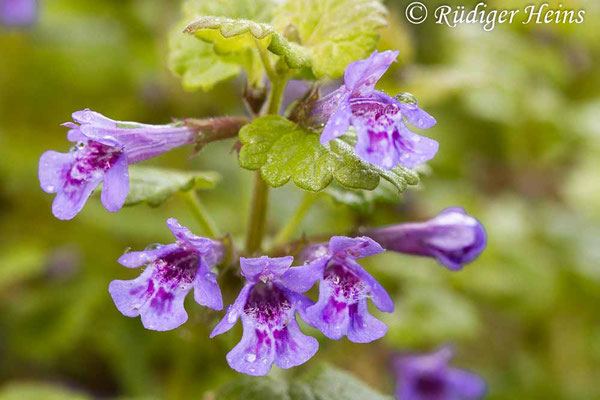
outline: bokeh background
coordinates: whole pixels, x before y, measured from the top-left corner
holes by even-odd
[[[387,360],[391,352],[410,349],[428,350],[450,342],[457,348],[457,364],[482,374],[490,385],[489,400],[541,399],[600,400],[600,69],[600,2],[562,0],[566,8],[586,9],[585,22],[579,25],[512,25],[485,32],[477,25],[453,29],[430,22],[411,26],[404,18],[405,1],[389,0],[390,26],[383,33],[380,49],[400,49],[400,58],[379,85],[389,93],[407,91],[416,95],[421,106],[436,117],[439,125],[426,133],[440,142],[439,155],[422,170],[422,183],[394,203],[378,204],[372,212],[359,212],[320,196],[296,235],[348,231],[361,227],[430,218],[446,206],[461,205],[486,225],[490,244],[482,256],[459,273],[450,273],[431,260],[390,254],[374,257],[364,263],[396,299],[396,313],[381,316],[391,327],[385,339],[366,345],[327,341],[314,330],[304,329],[321,339],[321,349],[313,361],[291,371],[274,370],[273,375],[292,376],[324,361],[343,367],[385,393],[394,390]],[[169,122],[171,118],[242,114],[241,79],[219,84],[212,92],[185,92],[167,67],[168,34],[179,15],[179,2],[163,0],[40,0],[37,19],[32,26],[0,30],[0,399],[33,399],[102,398],[161,399],[208,398],[217,386],[239,376],[227,366],[224,355],[240,339],[240,328],[211,341],[207,336],[221,315],[188,302],[189,321],[176,331],[161,333],[144,330],[139,320],[119,315],[106,290],[111,279],[132,279],[139,272],[123,269],[115,260],[127,248],[140,249],[151,243],[171,240],[164,221],[171,215],[195,229],[194,219],[178,197],[154,209],[141,205],[110,214],[93,198],[72,222],[54,220],[50,210],[52,197],[39,190],[36,161],[47,148],[67,152],[66,129],[58,125],[70,119],[71,112],[88,107],[116,119],[155,123]],[[176,168],[220,171],[223,178],[214,190],[199,193],[221,228],[241,244],[248,212],[251,172],[240,170],[229,142],[214,144],[192,159],[190,149],[179,150],[148,163]],[[291,185],[272,191],[268,230],[275,233],[299,203],[302,193]],[[488,1],[488,8],[523,8],[529,1]],[[225,289],[225,302],[233,301],[237,287]],[[475,1],[444,2],[472,6]],[[442,2],[426,1],[433,8]]]

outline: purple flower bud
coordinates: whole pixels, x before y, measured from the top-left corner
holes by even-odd
[[[381,285],[361,266],[357,263],[356,259],[380,253],[384,251],[382,247],[368,237],[354,238],[336,236],[331,238],[328,247],[326,244],[314,245],[304,250],[302,256],[309,261],[306,266],[311,268],[324,270],[324,276],[319,285],[319,298],[316,304],[307,308],[303,318],[307,323],[321,331],[326,336],[331,339],[337,340],[346,335],[350,341],[358,343],[366,343],[383,337],[387,331],[387,326],[368,313],[367,298],[371,299],[378,309],[385,312],[393,312],[394,305],[389,295]]]
[[[0,0],[0,25],[9,26],[24,26],[32,24],[36,19],[38,7],[37,0]]]
[[[404,119],[418,128],[427,129],[436,124],[436,120],[415,104],[403,103],[380,91],[375,91],[375,85],[399,54],[397,51],[386,51],[379,54],[376,50],[368,59],[357,61],[348,65],[344,77],[344,85],[334,92],[315,102],[310,117],[312,124],[326,124],[321,135],[321,143],[326,143],[346,133],[350,125],[355,128],[358,138],[355,148],[357,154],[366,161],[390,170],[399,164],[411,169],[433,158],[438,148],[438,143],[431,139],[413,133],[405,126]]]
[[[131,280],[113,280],[109,286],[109,291],[118,310],[125,316],[134,317],[140,315],[145,328],[158,331],[172,330],[183,324],[189,318],[184,308],[184,299],[192,288],[194,289],[194,298],[197,303],[216,310],[221,310],[223,306],[221,292],[211,268],[222,260],[224,251],[222,243],[209,239],[193,235],[187,228],[180,225],[176,219],[169,218],[167,225],[176,239],[175,243],[160,246],[142,251],[126,253],[119,258],[119,263],[128,268],[136,268],[146,264],[147,266],[138,278]]]
[[[54,151],[46,151],[39,159],[39,178],[42,189],[48,193],[56,193],[52,208],[53,213],[56,218],[65,220],[72,219],[83,207],[88,198],[100,182],[104,182],[101,199],[103,204],[108,211],[115,212],[122,208],[129,190],[128,165],[157,156],[179,146],[194,143],[195,137],[194,130],[187,127],[178,127],[167,125],[149,125],[111,120],[98,113],[86,109],[73,113],[73,119],[78,123],[68,123],[62,124],[70,129],[67,135],[68,140],[77,143],[69,153],[61,153]]]
[[[323,270],[317,265],[308,265],[290,268],[294,257],[270,258],[266,256],[258,258],[241,258],[240,263],[243,274],[247,282],[232,305],[228,307],[227,313],[211,334],[211,338],[230,330],[241,316],[243,328],[242,340],[227,355],[227,360],[232,369],[245,374],[258,376],[267,374],[273,363],[282,368],[287,369],[304,363],[314,355],[318,348],[318,341],[301,333],[295,318],[295,313],[299,312],[302,317],[306,309],[313,303],[300,293],[309,289],[322,276]]]
[[[434,257],[442,264],[452,270],[461,270],[463,265],[471,262],[476,259],[486,246],[486,233],[482,224],[476,219],[468,214],[461,207],[452,207],[443,210],[436,217],[421,223],[414,223],[398,224],[373,230],[365,233],[388,250],[414,255]]]
[[[485,382],[477,375],[463,370],[447,367],[453,356],[453,352],[450,348],[444,347],[432,353],[419,355],[413,354],[401,355],[396,358],[393,365],[397,379],[397,400],[474,400],[481,399],[485,396],[486,390]]]

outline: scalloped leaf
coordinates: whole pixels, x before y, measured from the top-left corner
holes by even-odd
[[[393,400],[391,396],[385,396],[379,393],[351,374],[342,370],[329,365],[323,364],[304,376],[289,383],[269,377],[257,377],[241,376],[223,387],[216,393],[216,400],[368,400]]]
[[[128,206],[146,202],[150,206],[155,207],[161,204],[175,193],[188,191],[194,189],[204,189],[213,188],[220,179],[220,175],[214,172],[192,171],[182,171],[157,167],[131,166],[129,172],[130,189],[125,205]]]
[[[205,41],[213,44],[214,51],[219,54],[231,54],[249,49],[254,51],[257,40],[260,45],[277,55],[283,57],[289,68],[296,69],[310,66],[310,59],[307,50],[296,44],[290,42],[276,31],[270,25],[249,20],[212,16],[205,16],[186,26],[185,32]]]
[[[341,77],[347,65],[351,62],[365,58],[375,49],[379,39],[378,30],[387,25],[386,17],[387,11],[380,0],[290,0],[274,12],[273,27],[280,32],[284,32],[294,27],[301,45],[309,52],[312,63],[312,69],[315,76],[319,78],[325,76],[336,78]]]
[[[341,185],[348,188],[371,190],[375,189],[382,178],[390,181],[400,193],[408,186],[418,183],[419,178],[415,172],[401,167],[391,171],[386,171],[365,162],[357,157],[351,145],[339,139],[332,141],[328,149],[319,143],[319,135],[280,116],[269,115],[255,120],[241,129],[239,137],[243,145],[240,151],[239,158],[240,165],[244,168],[252,170],[259,170],[266,183],[273,187],[280,187],[291,179],[295,185],[303,189],[315,192],[324,189],[335,179]]]
[[[271,17],[271,10],[276,6],[272,0],[223,0],[217,1],[195,0],[187,0],[183,6],[183,17],[170,35],[170,45],[169,66],[174,73],[182,77],[184,88],[209,90],[218,82],[237,76],[242,69],[247,73],[250,83],[256,86],[261,84],[263,68],[253,43],[252,48],[242,46],[227,50],[224,43],[219,52],[214,50],[212,44],[205,41],[211,39],[208,35],[203,42],[183,32],[184,28],[192,21],[208,15],[215,15],[237,19],[249,19],[257,21],[269,21]]]

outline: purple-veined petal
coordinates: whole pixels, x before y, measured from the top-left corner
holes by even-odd
[[[102,203],[107,210],[111,212],[116,212],[122,208],[129,191],[129,186],[128,163],[126,154],[122,153],[113,165],[105,172],[103,188],[101,195],[101,199]]]
[[[330,142],[332,140],[345,134],[349,128],[351,116],[352,116],[350,107],[345,98],[340,101],[340,103],[338,107],[328,120],[320,136],[320,143],[323,144]]]
[[[321,258],[314,261],[305,263],[304,265],[290,268],[282,274],[280,281],[282,286],[292,291],[300,293],[306,292],[308,290],[313,286],[315,282],[322,278],[326,266],[329,258]]]
[[[243,332],[242,338],[238,344],[227,354],[226,358],[231,368],[241,373],[256,376],[261,376],[266,375],[269,371],[275,358],[275,351],[274,340],[270,332],[257,328],[250,317],[242,316]]]
[[[333,289],[327,280],[321,280],[319,286],[319,298],[316,304],[306,309],[303,318],[308,324],[318,329],[327,337],[334,340],[339,340],[345,335],[348,329],[349,321],[349,316],[347,304],[336,300],[333,295]]]
[[[377,242],[368,237],[359,237],[353,238],[342,236],[334,236],[330,239],[329,246],[329,250],[333,257],[350,257],[355,259],[369,256],[381,253],[385,251]]]
[[[210,338],[219,335],[228,331],[234,326],[239,318],[242,314],[249,295],[251,291],[254,286],[253,284],[246,284],[241,290],[238,296],[233,304],[229,306],[225,315],[210,334]]]
[[[275,344],[275,364],[281,368],[288,369],[302,364],[307,361],[315,355],[319,346],[318,341],[314,338],[303,334],[300,329],[292,313],[288,324],[282,329],[272,331]]]
[[[221,292],[216,278],[216,274],[212,273],[201,257],[200,264],[193,283],[194,291],[194,299],[198,304],[217,310],[223,310],[223,302]]]
[[[352,124],[355,126],[358,135],[355,147],[356,154],[362,159],[367,162],[378,166],[385,169],[392,169],[400,163],[401,156],[396,145],[399,135],[394,131],[386,131],[388,130],[378,131],[372,130],[361,121],[356,121]]]
[[[72,165],[74,161],[73,153],[62,153],[54,151],[46,151],[40,156],[38,174],[41,188],[47,193],[55,193],[63,186],[66,172]]]
[[[419,135],[411,131],[401,122],[398,126],[399,138],[396,143],[397,148],[400,153],[400,164],[407,168],[412,168],[422,164],[428,161],[434,157],[438,150],[439,145],[437,141],[424,136]]]
[[[137,279],[127,281],[117,280],[110,282],[109,291],[118,310],[124,315],[130,317],[141,315],[142,324],[147,329],[159,331],[172,330],[183,324],[188,318],[187,313],[184,308],[184,300],[191,288],[191,284],[184,282],[169,286],[162,282],[161,277],[156,277],[156,266],[149,265]]]
[[[400,107],[403,117],[412,125],[418,128],[423,129],[427,129],[432,127],[436,124],[436,120],[429,114],[421,109],[415,104],[411,104],[403,103],[399,102]]]
[[[393,312],[394,308],[394,304],[392,299],[382,285],[359,264],[352,260],[345,260],[344,263],[350,267],[358,276],[368,289],[369,295],[372,301],[379,310],[386,312]]]
[[[399,53],[398,51],[385,51],[380,53],[375,50],[369,58],[353,62],[347,66],[344,76],[344,82],[346,89],[352,92],[352,96],[364,96],[369,94],[373,91],[376,84],[389,67],[396,59]]]
[[[118,260],[120,264],[128,268],[136,268],[146,264],[148,264],[178,249],[179,247],[178,245],[173,243],[174,244],[162,245],[159,247],[152,250],[136,251],[123,254]]]
[[[289,269],[293,261],[293,257],[291,256],[270,258],[272,257],[263,256],[256,258],[248,258],[240,257],[240,264],[242,273],[247,280],[251,282],[258,282],[259,280],[266,281],[281,277],[282,274]]]
[[[312,300],[305,296],[299,293],[291,291],[283,287],[279,286],[278,287],[284,294],[292,304],[292,308],[299,313],[300,317],[304,320],[306,320],[306,310],[315,304]]]
[[[447,380],[456,396],[462,400],[474,400],[483,398],[485,396],[487,389],[486,383],[482,378],[475,374],[470,372],[454,368],[450,368],[447,372]]]
[[[83,208],[87,200],[96,187],[99,185],[102,180],[104,173],[100,173],[96,175],[78,185],[65,185],[62,190],[57,191],[56,197],[53,202],[52,209],[53,215],[57,218],[63,220],[69,220],[76,216]]]
[[[385,335],[387,331],[387,326],[382,322],[374,317],[368,312],[367,301],[366,299],[361,299],[356,303],[349,306],[349,313],[350,321],[347,334],[348,340],[357,343],[367,343],[379,339]]]

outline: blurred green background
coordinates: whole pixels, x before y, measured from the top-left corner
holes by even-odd
[[[450,273],[431,260],[391,254],[373,257],[364,263],[396,299],[397,310],[391,316],[373,312],[388,323],[391,329],[385,339],[366,345],[326,340],[314,330],[302,328],[319,338],[322,350],[303,367],[271,374],[292,376],[324,360],[344,368],[384,392],[392,393],[394,382],[387,368],[390,351],[431,348],[453,342],[458,350],[457,364],[481,373],[490,385],[489,399],[600,399],[600,52],[599,2],[563,0],[565,7],[587,10],[583,25],[509,25],[485,33],[478,25],[453,29],[435,24],[409,25],[404,18],[405,1],[390,1],[390,27],[383,32],[380,49],[400,49],[400,58],[378,86],[389,93],[412,92],[439,123],[426,134],[441,142],[438,156],[423,170],[421,186],[406,192],[398,204],[379,204],[374,213],[361,215],[322,196],[311,210],[301,228],[305,233],[345,232],[359,227],[430,218],[446,206],[461,205],[486,224],[490,245],[481,257],[459,273]],[[73,111],[88,107],[116,119],[165,124],[172,118],[243,114],[240,98],[242,79],[222,83],[209,93],[184,91],[167,67],[167,35],[179,15],[179,2],[163,0],[41,0],[38,23],[27,29],[0,30],[0,399],[66,399],[66,389],[76,398],[211,399],[210,390],[239,376],[226,365],[225,355],[240,338],[240,328],[210,341],[207,336],[221,315],[188,302],[189,321],[176,331],[161,333],[144,330],[139,320],[121,316],[106,291],[111,279],[131,279],[139,273],[123,268],[115,261],[125,248],[142,249],[149,243],[170,241],[164,220],[172,215],[195,230],[196,226],[184,203],[176,197],[154,210],[142,204],[111,215],[93,197],[74,221],[57,221],[50,213],[52,197],[42,192],[37,181],[37,159],[47,148],[67,152],[66,129],[59,126]],[[189,148],[175,151],[148,163],[178,168],[219,171],[224,177],[215,190],[199,193],[221,227],[241,243],[247,217],[251,173],[238,168],[231,142],[213,144],[193,159]],[[299,203],[302,193],[290,184],[272,191],[268,228],[274,234]],[[488,8],[523,8],[529,1],[488,1]],[[233,301],[237,287],[224,289],[225,303]],[[432,6],[448,4],[471,6],[477,2],[425,2]]]

